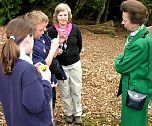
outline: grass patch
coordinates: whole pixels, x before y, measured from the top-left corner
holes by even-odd
[[[91,119],[87,117],[83,117],[84,126],[102,126],[106,125],[115,126],[119,126],[120,124],[120,120],[116,119],[112,119],[110,122],[109,119],[105,117],[99,117],[95,119]]]
[[[96,120],[88,118],[89,117],[83,117],[84,126],[96,126],[97,124]]]

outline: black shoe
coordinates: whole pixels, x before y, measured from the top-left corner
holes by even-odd
[[[79,125],[83,125],[83,122],[81,116],[75,116],[74,119],[74,123]]]
[[[65,116],[65,120],[66,122],[71,124],[72,122],[73,124],[74,117],[73,119],[73,115],[69,116]]]

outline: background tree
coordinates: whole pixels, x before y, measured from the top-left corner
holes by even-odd
[[[75,7],[74,8],[73,16],[75,17],[86,3],[88,1],[86,0],[77,0],[76,3]]]
[[[152,25],[152,0],[141,0],[141,2],[143,2],[147,7],[149,11],[149,19],[147,23],[147,25]]]
[[[13,18],[18,14],[21,9],[21,5],[22,1],[20,0],[8,0],[10,1],[6,0],[1,0],[0,5],[0,16],[1,14],[0,19],[0,25],[4,24]]]
[[[91,21],[94,21],[94,24],[98,24],[102,22],[105,22],[109,20],[113,20],[118,21],[122,20],[121,18],[120,5],[123,0],[25,0],[0,0],[0,25],[4,25],[10,20],[15,17],[19,15],[25,14],[27,12],[35,9],[36,10],[41,10],[45,12],[49,17],[49,18],[51,22],[52,15],[54,11],[55,6],[61,2],[66,3],[71,7],[73,16],[73,19],[83,19]],[[152,23],[152,0],[139,0],[141,1],[146,5],[148,9],[150,14],[149,18],[148,25],[151,25]]]
[[[98,10],[98,14],[96,20],[96,24],[99,24],[100,20],[101,17],[104,12],[106,7],[105,8],[107,0],[97,0],[96,4],[96,8],[100,8]],[[106,14],[106,16],[107,16],[107,15]]]

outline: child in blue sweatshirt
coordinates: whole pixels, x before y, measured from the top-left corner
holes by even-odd
[[[43,71],[32,65],[32,59],[27,55],[30,55],[32,51],[33,45],[33,37],[35,29],[31,23],[21,17],[19,17],[10,21],[7,26],[6,31],[7,38],[5,43],[2,48],[1,54],[0,71],[0,101],[2,105],[6,121],[8,126],[52,126],[51,116],[51,112],[49,103],[52,95],[51,87],[50,83],[51,73],[48,67],[45,71]]]

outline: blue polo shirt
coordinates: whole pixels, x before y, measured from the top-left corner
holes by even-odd
[[[39,62],[40,62],[44,64],[46,64],[45,59],[47,58],[49,51],[51,47],[51,39],[47,34],[43,34],[40,38],[34,41],[33,50],[32,56],[33,64],[35,64]],[[51,78],[51,82],[57,83],[57,80],[54,74],[52,74]]]

